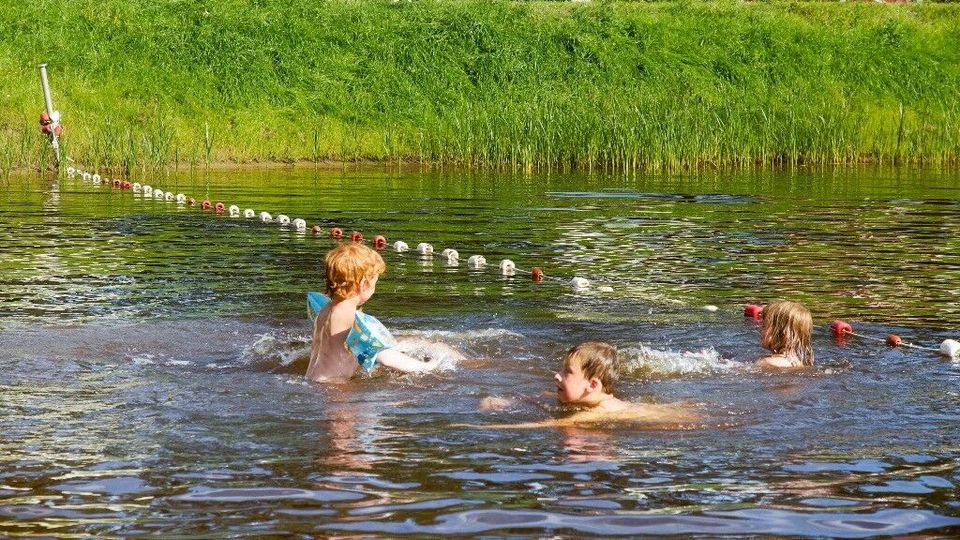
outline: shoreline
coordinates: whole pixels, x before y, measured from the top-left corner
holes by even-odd
[[[636,169],[632,170],[595,168],[592,172],[585,169],[549,169],[545,167],[515,168],[468,167],[458,164],[433,164],[408,161],[399,163],[395,160],[375,160],[347,161],[325,160],[317,162],[310,160],[282,161],[258,161],[242,162],[226,160],[213,162],[209,165],[191,167],[188,162],[152,170],[166,174],[196,174],[208,171],[216,173],[236,171],[303,170],[313,169],[325,172],[365,172],[370,171],[408,173],[423,173],[452,172],[482,174],[500,174],[529,176],[559,174],[580,175],[615,175],[619,176],[692,175],[708,173],[726,173],[733,174],[759,171],[778,173],[796,170],[847,171],[878,170],[912,172],[960,172],[960,162],[938,163],[886,163],[874,160],[830,163],[816,162],[808,163],[754,164],[750,165],[685,167],[677,169]],[[20,167],[1,172],[9,176],[21,176],[54,172],[55,168]],[[99,168],[98,172],[106,172],[118,178],[133,178],[134,175],[119,174],[107,168]],[[150,173],[149,168],[135,174]],[[65,175],[66,164],[63,169]]]
[[[9,54],[0,60],[9,84],[0,98],[0,170],[50,163],[35,121],[43,105],[35,65],[48,63],[55,106],[63,113],[65,152],[83,162],[130,170],[194,167],[278,167],[293,161],[320,168],[346,168],[355,163],[530,172],[537,170],[673,171],[861,163],[960,165],[960,58],[955,47],[960,4],[767,3],[517,2],[475,0],[407,2],[290,0],[289,9],[212,0],[200,17],[191,3],[175,3],[158,10],[150,0],[106,0],[102,15],[63,0],[52,0],[60,17],[49,19],[42,5],[14,4],[0,16],[0,33],[9,36]],[[62,40],[79,26],[98,40]],[[108,14],[122,4],[122,19]],[[39,58],[36,42],[48,44]]]

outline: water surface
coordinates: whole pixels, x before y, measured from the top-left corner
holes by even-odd
[[[381,373],[340,386],[309,385],[300,377],[309,340],[304,291],[322,288],[322,255],[335,244],[327,237],[186,208],[75,179],[15,176],[0,183],[0,399],[0,534],[53,536],[400,535],[802,535],[847,537],[959,532],[960,366],[925,350],[891,349],[869,339],[834,343],[825,325],[841,317],[869,336],[901,335],[905,341],[933,347],[960,334],[960,240],[960,174],[929,171],[809,171],[633,177],[306,170],[295,169],[164,175],[136,180],[195,197],[304,218],[309,223],[418,243],[486,256],[492,267],[480,272],[407,253],[384,252],[388,269],[367,309],[400,334],[454,345],[475,359],[431,376],[391,376]],[[687,401],[705,411],[710,421],[686,432],[622,426],[515,431],[492,426],[559,415],[545,396],[563,350],[585,339],[608,339],[622,350],[621,398],[644,402]],[[814,312],[817,371],[798,375],[759,374],[749,366],[760,353],[756,325],[740,317],[743,303],[799,299]],[[504,257],[526,270],[540,265],[551,279],[534,285],[523,272],[506,279],[493,268]],[[477,410],[486,396],[531,398],[494,414]],[[576,292],[567,283],[574,275],[591,279],[592,288]]]

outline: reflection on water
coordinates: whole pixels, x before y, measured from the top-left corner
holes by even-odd
[[[406,534],[583,535],[704,534],[864,537],[932,532],[949,536],[960,533],[959,369],[925,351],[888,349],[864,340],[835,345],[824,330],[813,336],[819,367],[813,374],[760,374],[748,363],[760,354],[756,327],[738,316],[742,303],[786,296],[809,304],[818,324],[841,316],[872,336],[895,332],[908,341],[931,345],[960,332],[958,240],[960,177],[951,173],[837,172],[618,178],[262,171],[148,180],[159,187],[365,233],[397,239],[485,255],[492,268],[483,272],[409,254],[384,253],[389,268],[368,308],[402,335],[454,346],[471,357],[436,375],[395,377],[380,373],[336,388],[310,385],[300,376],[309,347],[303,292],[322,287],[321,257],[332,241],[272,225],[212,215],[70,179],[12,178],[0,188],[0,382],[0,535],[52,536]],[[709,414],[703,428],[679,432],[624,426],[504,431],[493,425],[541,420],[555,411],[542,403],[561,355],[575,341],[609,339],[622,349],[621,397],[640,402],[690,401]],[[535,285],[522,274],[504,279],[493,268],[505,256],[525,269],[541,265],[554,280]],[[525,397],[504,411],[481,412],[477,404],[488,396]],[[614,289],[574,291],[565,283],[576,274]]]

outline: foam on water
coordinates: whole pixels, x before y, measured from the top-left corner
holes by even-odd
[[[743,363],[722,358],[720,354],[712,348],[703,349],[699,351],[691,351],[677,352],[669,350],[659,350],[641,344],[636,347],[628,347],[620,350],[622,372],[635,376],[653,375],[662,376],[680,376],[694,374],[712,374],[747,368]]]
[[[440,331],[410,331],[397,333],[400,351],[421,360],[438,362],[437,371],[448,371],[455,370],[458,364],[467,357],[464,350],[465,345],[486,341],[493,341],[506,334],[520,335],[496,329],[489,331],[452,332]],[[303,373],[309,360],[311,345],[311,336],[276,330],[257,335],[252,343],[243,346],[239,354],[239,365],[270,371],[278,370],[290,373]]]
[[[288,367],[297,362],[308,359],[311,345],[311,337],[298,334],[292,334],[276,331],[272,331],[259,335],[254,342],[242,348],[239,359],[242,364],[248,366],[260,366],[268,369],[276,367]]]
[[[422,337],[428,339],[441,338],[452,341],[471,342],[480,342],[496,340],[507,338],[523,338],[523,335],[514,331],[503,328],[483,328],[485,329],[452,331],[435,329],[419,330],[407,330],[397,333],[400,335],[408,335]]]

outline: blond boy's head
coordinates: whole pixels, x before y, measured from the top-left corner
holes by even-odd
[[[328,252],[324,260],[325,265],[326,293],[333,301],[340,301],[359,293],[362,280],[367,279],[372,279],[382,274],[386,267],[382,257],[374,250],[360,243],[350,242],[341,245]]]
[[[565,367],[577,366],[582,372],[585,379],[597,379],[602,383],[603,393],[612,394],[619,377],[619,369],[617,348],[609,343],[596,341],[588,341],[572,347],[565,356],[563,362]]]

